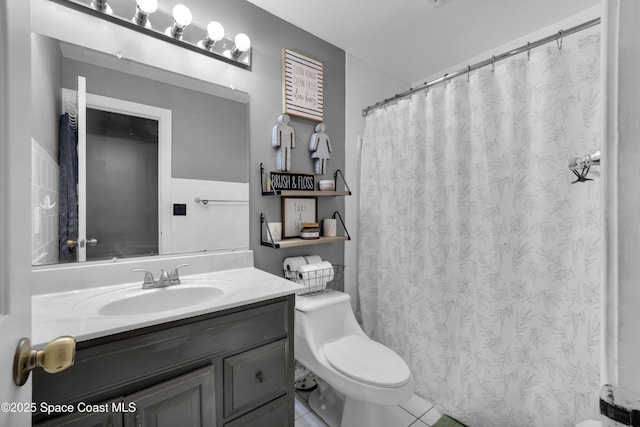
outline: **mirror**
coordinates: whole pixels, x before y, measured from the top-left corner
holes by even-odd
[[[32,32],[32,261],[34,265],[192,252],[244,249],[249,248],[249,147],[248,94],[75,45]],[[84,115],[77,111],[77,76],[85,77],[86,88],[86,132],[77,124],[79,142],[86,134],[86,148],[79,150],[77,170],[80,177],[77,187],[77,204],[68,194],[75,185],[60,185],[61,171],[74,170],[74,162],[64,158],[61,118],[67,113],[67,120],[79,120]],[[70,220],[76,214],[79,225]],[[77,226],[77,234],[67,232]],[[206,205],[196,199],[210,201]],[[67,219],[60,221],[66,211]],[[61,238],[60,232],[70,235]]]

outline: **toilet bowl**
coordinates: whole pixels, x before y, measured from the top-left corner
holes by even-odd
[[[392,419],[393,415],[389,408],[410,399],[414,391],[413,377],[405,361],[389,348],[367,337],[358,324],[351,308],[350,295],[338,291],[310,296],[296,296],[295,311],[295,359],[319,377],[318,388],[309,398],[310,406],[332,427],[359,427],[365,425],[372,427],[387,427],[395,425]]]

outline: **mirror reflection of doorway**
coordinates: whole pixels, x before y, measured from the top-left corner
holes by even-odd
[[[87,245],[87,260],[115,258],[159,254],[158,187],[158,120],[87,108],[86,177],[86,197],[87,221],[86,225]],[[90,244],[93,238],[98,242],[94,245]]]

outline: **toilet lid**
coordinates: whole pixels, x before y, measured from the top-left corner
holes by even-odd
[[[337,370],[343,374],[364,383],[381,387],[396,387],[406,384],[410,379],[410,371],[404,360],[389,348],[375,341],[356,335],[349,335],[325,345],[325,354],[330,364]]]

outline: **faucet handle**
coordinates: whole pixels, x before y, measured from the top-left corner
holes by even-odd
[[[144,272],[145,274],[143,284],[143,286],[153,285],[155,282],[155,280],[152,273],[149,271],[145,269],[139,268],[135,268],[130,270],[132,272]]]
[[[184,263],[186,264],[181,264],[175,267],[172,271],[169,276],[169,280],[174,284],[181,284],[178,272],[178,269],[189,266],[189,264]]]

